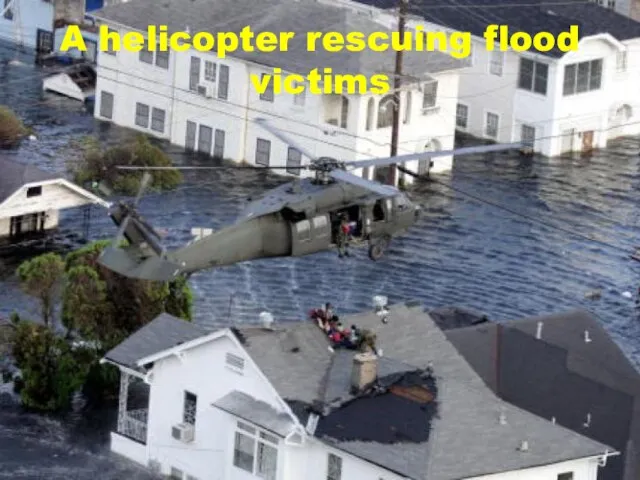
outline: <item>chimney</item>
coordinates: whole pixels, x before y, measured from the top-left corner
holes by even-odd
[[[541,339],[542,330],[543,324],[543,322],[538,322],[537,327],[536,335],[536,339]]]
[[[352,374],[351,379],[352,389],[356,391],[362,391],[374,383],[377,377],[377,356],[369,352],[364,353],[359,353],[354,356],[353,361]]]

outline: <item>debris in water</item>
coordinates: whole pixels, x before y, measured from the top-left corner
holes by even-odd
[[[36,136],[32,134],[32,135],[29,136],[29,140],[32,141],[38,140],[37,139],[37,137]]]
[[[585,299],[594,300],[600,299],[601,297],[601,290],[593,290],[585,293]]]
[[[633,296],[631,292],[626,291],[622,293],[622,296],[628,299],[631,299]]]

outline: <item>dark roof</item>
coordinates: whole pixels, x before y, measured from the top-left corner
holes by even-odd
[[[368,33],[388,30],[366,16],[341,7],[311,0],[261,0],[258,5],[255,0],[168,0],[161,2],[154,0],[133,0],[109,6],[90,14],[100,20],[146,31],[150,24],[167,25],[170,32],[184,31],[188,28],[192,32],[239,32],[247,25],[251,26],[253,32],[293,32],[297,35],[290,41],[286,52],[279,51],[267,52],[237,50],[228,56],[272,67],[281,67],[284,71],[301,73],[305,75],[315,68],[332,67],[333,73],[356,74],[392,73],[395,63],[395,54],[391,51],[379,53],[368,50],[361,52],[330,52],[320,49],[312,53],[307,50],[306,33],[310,31],[349,33],[354,31]],[[439,52],[428,53],[412,51],[404,53],[404,74],[422,78],[430,73],[452,70],[468,66],[469,59],[457,59]]]
[[[506,401],[546,418],[555,417],[557,423],[623,452],[622,456],[610,458],[598,477],[607,480],[638,479],[640,469],[640,375],[595,317],[584,311],[573,311],[567,313],[515,321],[500,325],[491,323],[446,331],[448,338],[493,391]],[[541,323],[540,339],[535,338]]]
[[[576,1],[572,5],[565,1],[551,6],[548,1],[540,0],[414,0],[409,3],[409,12],[423,18],[427,21],[459,31],[467,31],[482,38],[488,24],[508,25],[511,31],[523,31],[533,35],[541,31],[547,31],[556,35],[561,32],[568,31],[571,25],[578,25],[580,38],[606,33],[621,41],[640,37],[640,23],[613,11],[589,2]],[[396,8],[396,0],[356,0],[357,2],[384,9]],[[554,56],[563,56],[562,52],[556,50],[547,53]],[[481,8],[488,5],[491,8]]]
[[[32,165],[20,163],[0,156],[0,204],[26,184],[36,182],[60,178],[60,176],[55,174],[44,171]]]
[[[487,386],[447,340],[444,334],[421,308],[397,305],[392,307],[389,324],[383,324],[375,313],[369,312],[343,318],[344,323],[372,330],[377,334],[377,347],[382,350],[378,368],[379,389],[363,396],[353,396],[349,380],[354,352],[345,350],[331,351],[326,337],[314,323],[306,322],[285,328],[241,328],[236,331],[246,350],[303,424],[310,411],[320,414],[316,435],[328,444],[411,479],[451,480],[525,468],[601,454],[610,448],[500,400]],[[432,399],[424,404],[412,403],[400,393],[399,388],[422,387],[432,395]],[[529,451],[525,453],[516,450],[523,440],[529,441]],[[507,424],[499,424],[500,413],[506,414]],[[421,376],[427,369],[433,370],[433,378]],[[372,430],[372,421],[378,428]]]
[[[137,366],[137,361],[147,357],[208,334],[206,330],[190,322],[172,316],[167,313],[163,313],[134,333],[121,343],[105,354],[104,359],[117,364],[139,371],[144,370]]]

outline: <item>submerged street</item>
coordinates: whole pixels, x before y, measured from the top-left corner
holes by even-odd
[[[196,300],[196,322],[209,327],[258,321],[259,312],[269,310],[278,321],[304,321],[309,310],[331,300],[341,314],[370,309],[373,295],[387,295],[392,303],[416,298],[430,308],[455,305],[479,310],[498,321],[551,313],[574,308],[586,308],[598,316],[606,329],[636,365],[640,365],[640,319],[633,300],[640,283],[640,264],[628,258],[640,241],[640,222],[637,204],[640,199],[640,139],[623,139],[589,158],[543,159],[500,154],[483,157],[459,157],[452,173],[434,177],[437,182],[421,183],[409,191],[411,198],[423,207],[423,216],[407,236],[394,241],[386,257],[376,264],[368,259],[365,249],[348,259],[339,259],[335,251],[303,258],[258,261],[201,273],[191,278]],[[23,414],[8,405],[0,408],[0,478],[70,478],[87,479],[148,478],[136,469],[109,457],[107,431],[112,421],[87,419],[79,415],[64,420]],[[19,57],[23,65],[7,64],[14,56],[13,50],[0,47],[0,103],[12,107],[36,133],[37,141],[25,141],[18,151],[7,154],[51,171],[65,172],[69,142],[94,134],[112,144],[130,133],[94,120],[79,102],[41,93],[41,74],[29,56]],[[210,171],[185,171],[185,183],[176,191],[144,196],[139,210],[153,225],[168,232],[164,243],[173,248],[188,242],[192,227],[218,228],[234,220],[248,199],[286,180],[282,177],[255,171]],[[4,316],[15,310],[35,318],[35,305],[21,293],[13,273],[19,260],[0,259],[0,315]],[[90,238],[111,238],[117,230],[104,211],[93,210]],[[82,210],[64,213],[60,235],[82,232]],[[179,148],[165,145],[177,164],[195,164]],[[585,299],[586,292],[599,289],[603,295],[597,300]]]

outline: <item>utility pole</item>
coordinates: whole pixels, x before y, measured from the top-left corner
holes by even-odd
[[[390,157],[398,155],[398,142],[400,123],[400,112],[401,94],[400,90],[402,81],[403,61],[403,50],[399,49],[396,54],[394,77],[393,117]],[[402,45],[405,32],[408,0],[398,0],[398,29],[399,41]],[[396,165],[390,165],[388,182],[393,186],[396,182]]]

